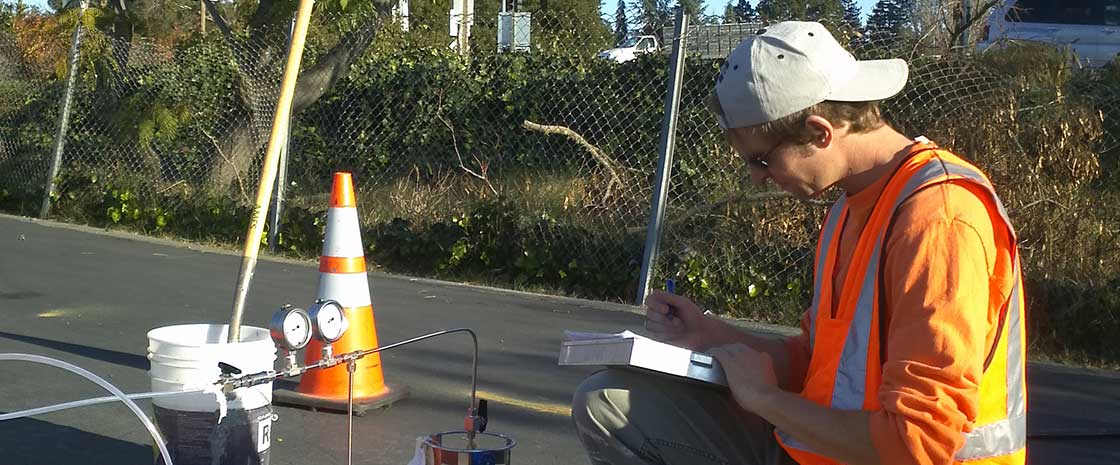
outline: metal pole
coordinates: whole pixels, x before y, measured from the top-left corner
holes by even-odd
[[[460,12],[460,18],[458,44],[459,52],[460,56],[466,58],[469,54],[469,27],[470,15],[473,15],[473,0],[462,0],[462,8]]]
[[[78,72],[78,67],[80,55],[80,47],[82,35],[82,19],[88,3],[84,0],[80,3],[80,7],[69,53],[69,66],[65,89],[62,101],[60,105],[60,112],[51,162],[49,166],[44,196],[39,217],[46,218],[50,210],[51,200],[56,188],[55,180],[59,173],[67,135],[72,102],[72,97]]]
[[[356,370],[356,360],[351,360],[347,362],[348,382],[348,401],[347,406],[348,432],[347,455],[347,465],[352,465],[353,411],[353,406],[354,374]]]
[[[285,134],[283,143],[280,154],[279,163],[280,164],[274,186],[274,191],[272,199],[272,203],[269,213],[268,245],[270,253],[276,253],[279,248],[279,236],[281,232],[281,217],[285,194],[286,176],[288,171],[288,167],[290,140],[290,127],[289,132]]]
[[[962,25],[966,25],[960,35],[960,47],[968,47],[969,43],[969,39],[971,15],[971,0],[962,0]]]
[[[401,21],[401,30],[404,32],[409,32],[410,28],[409,20],[410,12],[410,7],[409,0],[398,0],[398,9],[400,13]]]
[[[675,138],[684,68],[684,48],[688,17],[679,6],[676,12],[676,24],[674,32],[674,42],[670,58],[670,79],[665,104],[665,114],[662,125],[660,141],[660,160],[657,170],[657,183],[655,184],[650,213],[650,223],[647,229],[647,236],[644,249],[636,305],[641,306],[649,292],[649,285],[658,255],[659,243],[661,236],[675,144]]]
[[[276,253],[279,245],[280,223],[284,199],[289,156],[291,125],[291,116],[289,111],[289,119],[284,136],[283,144],[281,148],[278,171],[269,216],[269,229],[268,244],[270,253]],[[290,26],[286,54],[291,51],[291,42],[294,32],[296,20],[293,16]]]

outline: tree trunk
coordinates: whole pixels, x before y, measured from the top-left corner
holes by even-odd
[[[275,108],[276,92],[272,91],[272,77],[283,68],[282,47],[262,45],[270,41],[249,39],[249,46],[236,50],[242,44],[230,34],[227,26],[218,18],[214,23],[222,31],[231,47],[235,47],[234,57],[238,64],[240,101],[252,114],[240,117],[218,145],[224,153],[219,155],[212,166],[207,187],[215,192],[226,193],[233,182],[247,173],[256,157],[266,145],[270,134]],[[374,18],[341,38],[338,43],[312,66],[304,68],[297,81],[292,107],[292,117],[312,105],[340,80],[346,76],[353,61],[369,46],[381,24],[380,19]],[[261,8],[273,3],[262,0]],[[213,17],[217,8],[208,8]],[[384,17],[385,12],[379,12],[378,17]],[[262,25],[260,35],[266,34]],[[260,92],[267,88],[271,92]]]
[[[216,152],[212,162],[213,166],[208,187],[214,194],[225,195],[235,192],[242,193],[244,189],[249,189],[253,186],[245,184],[253,179],[245,179],[242,173],[248,173],[252,166],[261,145],[254,136],[251,120],[246,116],[235,120],[231,130],[222,136],[220,140],[215,140],[214,148]]]

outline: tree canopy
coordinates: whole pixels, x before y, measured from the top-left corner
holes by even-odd
[[[891,40],[905,34],[912,26],[911,16],[912,6],[912,0],[879,0],[869,16],[866,29],[872,40]]]
[[[621,42],[629,36],[628,20],[626,12],[627,7],[625,0],[618,0],[618,5],[616,10],[614,32],[616,43]]]
[[[747,0],[729,0],[725,8],[724,15],[724,23],[731,23],[753,22],[758,20],[758,16],[755,10]]]
[[[791,20],[798,20],[819,21],[836,25],[839,19],[843,17],[843,9],[839,0],[759,0],[756,10],[758,14],[764,22],[769,23]]]
[[[843,11],[843,22],[849,26],[853,30],[857,31],[862,29],[862,12],[855,0],[842,0],[841,4]]]

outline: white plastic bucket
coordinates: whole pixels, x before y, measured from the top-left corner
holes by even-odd
[[[269,465],[272,414],[272,384],[237,389],[227,399],[227,415],[219,421],[219,406],[215,394],[194,394],[164,397],[153,399],[155,419],[168,444],[168,448],[176,465]],[[148,332],[148,358],[151,362],[150,374],[152,391],[181,391],[214,385],[220,378],[219,361],[237,368],[245,375],[274,369],[276,350],[267,329],[242,326],[240,343],[227,344],[228,325],[206,324],[190,324],[157,328]],[[157,456],[156,465],[162,465],[162,460]]]
[[[148,358],[151,362],[150,375],[152,391],[179,391],[211,385],[218,381],[220,374],[219,361],[240,369],[244,375],[273,369],[276,357],[276,349],[267,329],[245,326],[241,326],[241,342],[231,344],[227,343],[229,325],[207,324],[188,324],[157,328],[148,332]],[[153,399],[155,405],[173,410],[195,412],[213,412],[218,410],[219,406],[213,393],[164,397]],[[239,389],[234,393],[236,398],[228,402],[228,409],[250,410],[272,404],[272,383]]]

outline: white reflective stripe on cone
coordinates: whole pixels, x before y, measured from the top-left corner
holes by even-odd
[[[357,209],[352,207],[344,208],[329,208],[326,229],[326,234],[321,255],[325,256],[349,258],[364,256],[360,233],[360,226],[358,218]]]
[[[348,273],[344,274],[330,273],[321,273],[317,298],[334,300],[338,302],[344,307],[358,307],[371,305],[371,301],[368,281],[366,273]]]

